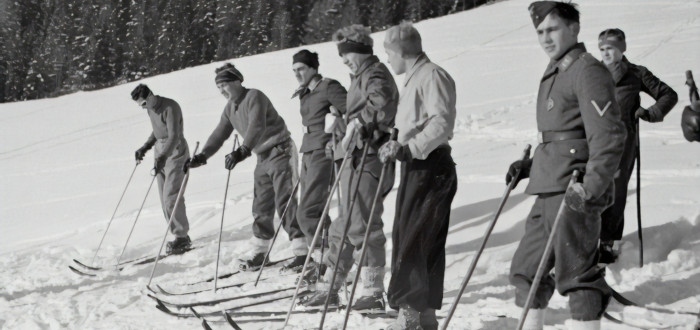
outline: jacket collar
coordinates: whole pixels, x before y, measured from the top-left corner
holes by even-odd
[[[309,93],[315,89],[319,85],[323,78],[320,74],[316,74],[305,84],[299,86],[294,92],[291,98],[293,99],[297,96],[302,97],[307,93],[307,88]]]
[[[246,96],[249,90],[248,88],[242,87],[242,91],[241,93],[236,100],[232,101],[230,101],[234,108],[234,112],[237,111],[239,106],[242,102]]]
[[[421,67],[426,64],[430,62],[429,57],[428,59],[427,55],[423,52],[417,56],[412,62],[413,63],[407,63],[407,65],[412,64],[406,73],[406,76],[404,82],[404,86],[407,86],[409,81],[412,77],[418,70]]]
[[[357,72],[358,73],[352,74],[351,72],[350,76],[352,80],[359,76],[372,65],[380,61],[376,55],[373,55],[369,57],[360,65],[360,67]]]
[[[560,70],[564,72],[578,59],[580,54],[581,54],[587,51],[583,43],[578,43],[573,46],[560,58],[556,60],[552,59],[549,64],[542,79],[543,80],[548,78]]]

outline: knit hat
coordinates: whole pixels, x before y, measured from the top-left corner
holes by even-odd
[[[561,18],[578,23],[580,22],[580,12],[575,8],[574,4],[570,3],[555,1],[535,1],[529,5],[528,9],[535,28],[537,28],[547,16],[550,12],[556,11]]]
[[[293,55],[293,63],[302,63],[316,70],[318,70],[319,65],[318,54],[314,52],[310,52],[309,50],[304,49]]]
[[[340,29],[333,34],[332,38],[337,44],[340,56],[341,55],[348,53],[373,54],[373,40],[370,35],[371,32],[369,28],[359,24],[355,24]]]
[[[237,70],[233,64],[227,63],[221,67],[216,69],[216,75],[215,80],[216,84],[224,82],[228,82],[239,81],[243,82],[243,75]]]
[[[624,33],[622,30],[615,28],[611,29],[607,29],[600,33],[598,41],[598,46],[599,48],[605,45],[610,45],[620,50],[623,54],[626,50],[626,38]]]
[[[400,25],[394,26],[387,30],[386,33],[384,43],[384,47],[393,51],[401,55],[416,55],[422,53],[422,42],[420,34],[410,22],[402,22]]]

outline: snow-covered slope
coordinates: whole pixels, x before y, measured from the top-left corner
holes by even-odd
[[[136,82],[112,88],[50,99],[0,105],[0,293],[0,326],[4,329],[198,328],[200,322],[173,318],[156,310],[143,291],[151,270],[149,266],[132,267],[119,274],[107,274],[95,280],[78,277],[66,268],[72,258],[90,260],[134,165],[133,154],[151,132],[146,114],[128,97]],[[662,124],[641,123],[642,195],[645,242],[645,267],[637,268],[635,176],[630,186],[625,235],[628,242],[621,260],[607,273],[610,284],[640,302],[698,311],[700,293],[700,144],[686,143],[679,128],[681,110],[688,102],[684,70],[700,71],[700,2],[693,0],[581,0],[582,22],[581,42],[597,57],[597,34],[605,28],[618,27],[627,32],[628,59],[646,66],[678,92],[681,101]],[[508,164],[519,156],[526,144],[536,144],[534,109],[538,82],[548,61],[538,44],[527,11],[528,0],[510,0],[417,24],[427,55],[453,75],[458,88],[458,119],[452,151],[458,167],[459,187],[454,203],[447,245],[447,265],[444,306],[438,315],[445,316],[504,188],[503,180]],[[513,288],[508,285],[507,272],[533,198],[523,194],[523,184],[512,194],[451,324],[454,329],[501,329],[514,327],[519,314],[513,303]],[[223,151],[232,147],[230,140],[207,166],[194,170],[185,196],[193,240],[204,247],[160,263],[153,282],[169,287],[213,275],[226,174],[223,165]],[[218,121],[225,101],[213,84],[214,70],[220,62],[145,79],[156,93],[176,99],[183,107],[186,137],[192,150],[196,141],[204,142]],[[264,90],[283,117],[297,143],[302,135],[297,99],[289,99],[296,86],[291,70],[291,56],[298,48],[232,60],[245,76],[244,85]],[[250,237],[253,159],[234,169],[228,194],[222,251],[222,272],[234,268],[232,260]],[[108,265],[116,260],[148,186],[151,153],[144,165],[139,166],[111,227],[97,262]],[[165,229],[163,215],[155,192],[148,197],[125,258],[156,253]],[[348,69],[341,63],[334,45],[327,43],[305,47],[320,53],[321,73],[349,85]],[[569,313],[565,297],[554,296],[546,322],[549,328],[562,329]],[[386,319],[366,319],[353,314],[349,328],[380,329],[388,323]],[[393,221],[395,193],[388,196],[384,218],[388,236]],[[290,324],[306,328],[317,325],[318,316],[293,316]],[[622,311],[630,317],[660,317],[612,303],[609,310]],[[286,236],[281,238],[271,259],[288,257]],[[692,318],[677,315],[661,319],[685,324],[691,330]],[[384,61],[383,33],[376,33],[375,50]],[[266,281],[266,288],[287,286],[292,280],[281,278],[276,282]],[[342,323],[342,315],[331,313],[326,323],[330,327]],[[245,328],[275,328],[279,323],[247,323]],[[286,301],[255,308],[287,310]],[[604,328],[619,329],[623,327],[604,321]],[[652,104],[645,95],[643,105]]]

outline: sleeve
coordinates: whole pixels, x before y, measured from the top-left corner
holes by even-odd
[[[389,73],[377,67],[373,68],[367,81],[367,98],[365,108],[361,111],[357,117],[361,124],[364,125],[368,122],[373,121],[376,114],[377,124],[383,124],[389,127],[393,127],[393,123],[396,113],[396,107],[389,106],[395,96],[394,92],[396,88],[392,78],[387,76]]]
[[[229,119],[228,114],[228,105],[224,110],[221,116],[219,123],[209,137],[203,148],[201,153],[205,155],[206,159],[210,157],[218,151],[223,144],[225,140],[229,138],[234,129],[234,128]]]
[[[152,132],[148,138],[147,139],[143,146],[144,147],[149,150],[154,146],[157,141],[157,140],[153,132]]]
[[[615,98],[614,82],[606,68],[601,65],[588,65],[580,72],[577,82],[576,91],[589,149],[589,157],[583,179],[583,185],[589,199],[594,199],[600,197],[612,182],[620,162],[626,136],[626,130],[623,123],[620,110]]]
[[[454,80],[443,70],[433,69],[429,79],[425,80],[422,87],[424,99],[424,108],[428,118],[422,130],[406,142],[414,158],[424,159],[436,148],[442,143],[451,137],[454,127],[456,116],[456,90]]]
[[[328,84],[327,91],[326,95],[329,102],[343,115],[347,113],[347,91],[339,82],[334,80],[330,80]],[[344,122],[340,120],[344,125],[338,125],[334,133],[340,137],[344,136],[346,129]]]
[[[266,122],[267,108],[272,105],[268,98],[260,92],[255,92],[255,93],[247,105],[248,117],[248,125],[247,130],[241,145],[245,145],[249,150],[253,150],[259,143],[265,133],[267,123]]]
[[[165,109],[166,117],[166,122],[168,137],[164,144],[162,154],[169,156],[183,135],[183,123],[182,114],[181,110],[179,106],[169,106]]]
[[[649,111],[653,114],[653,118],[659,118],[655,121],[662,121],[665,116],[669,113],[676,104],[678,100],[678,95],[673,89],[659,79],[645,67],[640,67],[641,77],[643,85],[643,91],[656,100],[656,103],[647,109]]]

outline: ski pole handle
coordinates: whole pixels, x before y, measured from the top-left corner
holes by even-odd
[[[396,128],[391,128],[390,131],[390,140],[395,141],[397,140],[398,134],[398,129]]]
[[[687,70],[686,73],[686,85],[688,85],[690,89],[690,99],[691,103],[700,100],[700,95],[698,95],[698,90],[692,74],[692,70]]]

